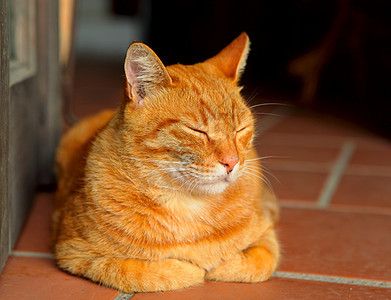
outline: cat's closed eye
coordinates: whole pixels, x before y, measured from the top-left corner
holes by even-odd
[[[245,125],[240,127],[238,127],[240,128],[236,130],[236,135],[241,136],[245,135],[251,132],[248,130],[251,130],[252,127],[249,125]]]
[[[247,129],[248,127],[249,129],[249,126],[246,126],[242,127],[235,132],[238,133],[243,131]]]
[[[210,139],[208,134],[207,133],[207,132],[201,130],[191,126],[186,125],[187,128],[191,130],[191,131],[203,136],[209,141]]]

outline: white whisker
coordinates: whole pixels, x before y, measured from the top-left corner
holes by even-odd
[[[266,167],[262,166],[262,172],[263,172],[271,176],[280,184],[281,184],[280,180],[268,169]]]
[[[262,156],[264,157],[260,157],[252,159],[246,159],[245,163],[246,162],[249,162],[261,160],[272,158],[280,158],[280,156]]]
[[[292,105],[283,103],[259,103],[261,104],[256,104],[248,107],[244,110],[240,112],[241,114],[246,111],[250,109],[252,109],[256,107],[267,106],[285,106],[292,107]]]
[[[246,96],[246,102],[249,104],[256,98],[261,91],[260,91],[256,89],[252,91],[251,96],[250,94],[247,98]]]
[[[273,190],[272,186],[269,180],[264,176],[257,174],[255,174],[251,172],[248,170],[244,170],[243,173],[249,175],[253,176],[259,179],[267,185],[270,190]]]
[[[189,162],[170,161],[161,160],[157,160],[144,158],[138,158],[130,156],[124,155],[120,155],[123,157],[125,157],[129,159],[144,162],[162,163],[175,164],[189,164]]]

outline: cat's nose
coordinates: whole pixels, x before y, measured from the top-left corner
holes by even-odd
[[[232,172],[235,166],[239,161],[239,158],[235,155],[231,156],[222,157],[219,161],[226,169],[227,173],[228,174]]]

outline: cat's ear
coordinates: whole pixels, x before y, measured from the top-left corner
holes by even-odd
[[[159,88],[169,86],[172,82],[171,78],[162,62],[156,54],[149,47],[142,43],[134,42],[128,48],[124,66],[127,83],[126,92],[130,100],[134,102],[136,108],[144,103],[144,98],[150,93],[152,93]]]
[[[222,71],[225,76],[230,79],[236,82],[240,79],[240,77],[244,70],[246,63],[247,58],[249,51],[249,47],[250,43],[248,35],[244,31],[234,40],[219,53],[215,56],[205,61],[206,62],[212,64]]]

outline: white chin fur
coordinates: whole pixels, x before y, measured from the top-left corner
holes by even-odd
[[[221,193],[228,187],[229,183],[230,182],[224,181],[220,181],[212,184],[203,184],[196,187],[195,190],[200,193],[206,194],[213,195]]]
[[[216,178],[220,178],[221,179],[210,181],[212,182],[203,182],[196,186],[194,190],[200,193],[202,193],[212,195],[221,193],[233,182],[237,179],[239,171],[239,164],[237,164],[229,175],[226,174],[226,169],[222,166],[221,165],[217,166],[216,171]]]

